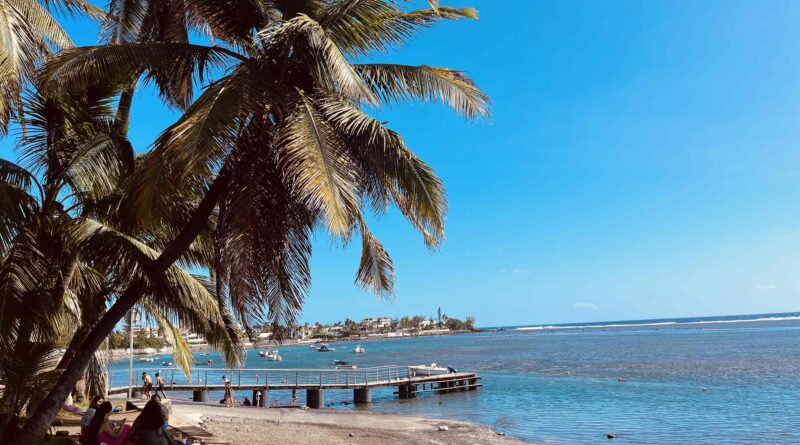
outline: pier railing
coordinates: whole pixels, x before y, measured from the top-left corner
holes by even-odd
[[[164,386],[168,388],[175,386],[216,387],[224,384],[222,377],[230,380],[233,387],[260,385],[269,386],[308,386],[317,385],[321,386],[338,385],[355,386],[381,384],[389,384],[408,379],[411,375],[409,368],[405,366],[381,366],[383,367],[324,369],[282,369],[278,368],[262,369],[193,368],[188,379],[181,369],[173,368],[165,368],[141,369],[137,371],[147,371],[151,376],[157,371],[168,383]]]

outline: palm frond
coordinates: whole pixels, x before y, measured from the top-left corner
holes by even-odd
[[[346,141],[350,156],[357,164],[363,178],[372,179],[367,183],[366,190],[378,204],[394,200],[402,212],[423,235],[429,248],[435,248],[444,234],[445,215],[447,208],[446,196],[443,183],[433,170],[413,153],[405,144],[401,136],[350,103],[333,98],[329,98],[319,102],[320,111],[327,121],[341,134],[341,138]]]
[[[213,71],[225,67],[231,60],[241,56],[226,49],[183,43],[157,42],[154,43],[129,43],[75,48],[62,51],[48,62],[43,69],[41,77],[43,87],[53,87],[69,90],[85,90],[88,86],[98,82],[120,86],[128,86],[141,75],[145,73],[145,82],[158,80],[161,96],[167,103],[183,109],[191,103],[193,92],[193,76],[196,75],[201,82]]]
[[[343,0],[326,9],[320,22],[337,45],[349,56],[356,57],[374,52],[387,52],[391,49],[401,47],[421,29],[430,27],[434,23],[443,20],[478,19],[477,11],[473,8],[458,8],[442,7],[409,11],[399,10],[397,2],[386,0]]]
[[[423,65],[417,66],[388,64],[361,64],[353,66],[370,86],[374,93],[389,103],[406,103],[414,101],[420,101],[424,103],[437,102],[444,103],[463,116],[470,119],[489,116],[489,99],[465,73],[451,69],[434,67]]]
[[[323,212],[326,217],[328,228],[333,235],[347,239],[355,224],[354,215],[358,208],[355,186],[356,173],[344,149],[344,145],[339,136],[306,96],[301,93],[292,113],[283,127],[279,129],[278,143],[278,151],[286,177],[300,191],[310,207]]]
[[[356,283],[365,289],[371,291],[380,297],[389,299],[394,296],[394,284],[395,280],[394,267],[391,259],[384,247],[370,231],[362,219],[360,227],[362,238],[362,254],[359,267],[356,278]]]
[[[377,105],[378,101],[375,94],[357,73],[336,44],[332,41],[320,24],[304,14],[300,14],[292,19],[264,29],[256,35],[264,48],[280,48],[284,54],[296,53],[297,57],[304,58],[311,68],[311,74],[317,77],[320,85],[334,86],[343,94],[352,100]]]

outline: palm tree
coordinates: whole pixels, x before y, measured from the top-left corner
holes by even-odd
[[[392,260],[364,222],[367,208],[382,213],[393,203],[420,232],[429,248],[435,249],[443,237],[446,202],[442,180],[406,146],[401,136],[367,113],[369,107],[414,101],[445,103],[470,120],[488,114],[488,99],[463,72],[438,67],[356,63],[359,58],[400,46],[418,30],[442,19],[476,18],[474,9],[435,8],[411,11],[400,10],[396,2],[386,0],[302,1],[187,0],[193,15],[227,44],[221,48],[182,43],[142,42],[69,49],[56,56],[44,71],[44,81],[54,89],[87,90],[86,79],[125,85],[142,76],[145,82],[194,73],[206,76],[221,73],[173,126],[166,130],[132,176],[121,207],[129,211],[126,230],[152,232],[169,222],[176,198],[198,199],[198,205],[149,266],[154,273],[166,270],[185,253],[210,218],[218,213],[214,242],[217,291],[225,291],[241,323],[247,327],[265,319],[282,326],[292,326],[310,283],[311,231],[320,226],[345,243],[360,234],[363,255],[355,281],[383,297],[392,297],[394,280]],[[134,281],[109,309],[76,351],[49,396],[27,423],[24,438],[40,437],[100,341],[144,294],[144,285]],[[161,89],[163,97],[172,105],[186,104],[186,91]]]
[[[59,373],[51,370],[57,340],[66,336],[81,340],[123,289],[137,276],[149,283],[140,304],[165,331],[168,341],[175,349],[176,362],[188,371],[192,357],[177,327],[184,326],[205,334],[226,352],[229,363],[235,364],[240,350],[238,338],[230,336],[232,321],[207,280],[189,275],[176,265],[169,268],[166,273],[152,274],[145,268],[155,252],[152,247],[91,216],[103,216],[103,204],[116,192],[116,186],[134,167],[133,153],[129,143],[113,131],[113,117],[107,93],[95,88],[93,97],[51,97],[35,92],[26,99],[28,133],[20,139],[21,155],[31,169],[0,159],[0,214],[4,220],[0,234],[0,326],[0,369],[7,387],[0,401],[0,425],[13,437],[17,421],[26,406],[33,406],[46,395]],[[84,370],[96,378],[101,361],[101,354],[93,354],[92,365]]]
[[[0,134],[6,135],[11,118],[24,115],[22,94],[23,88],[33,80],[38,66],[55,49],[71,48],[73,44],[69,37],[54,18],[48,8],[60,7],[68,11],[80,11],[96,16],[102,12],[86,0],[0,0],[0,65]]]

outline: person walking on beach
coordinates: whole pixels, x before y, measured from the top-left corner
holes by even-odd
[[[142,374],[143,388],[142,387],[145,399],[149,399],[151,396],[152,381],[151,377],[146,373],[148,372],[143,372]]]
[[[167,381],[162,377],[161,377],[159,372],[155,372],[156,385],[156,389],[157,387],[155,394],[157,395],[160,393],[163,397],[165,400],[167,397],[164,391],[164,385]]]
[[[225,406],[228,407],[234,407],[232,388],[230,380],[223,375],[223,379],[225,388],[224,398]]]
[[[291,398],[292,398],[291,405],[294,406],[296,405],[297,397],[296,389],[292,389]]]

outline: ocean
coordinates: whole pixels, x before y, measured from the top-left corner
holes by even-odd
[[[246,368],[332,368],[333,359],[351,361],[359,367],[436,363],[479,372],[484,386],[476,391],[438,395],[428,394],[400,401],[389,389],[373,391],[373,403],[366,408],[352,406],[352,391],[325,391],[325,403],[336,409],[358,409],[470,421],[487,425],[507,434],[527,440],[555,444],[609,443],[606,434],[615,434],[614,443],[645,444],[730,444],[743,443],[800,444],[800,313],[628,321],[545,326],[516,326],[480,333],[446,336],[403,338],[361,342],[367,353],[353,354],[354,342],[332,343],[335,353],[319,353],[305,345],[280,347],[282,362],[269,362],[249,350]],[[127,360],[112,363],[112,386],[123,386],[128,380]],[[161,354],[154,363],[133,362],[138,376],[143,369],[152,370],[171,357]],[[271,391],[270,402],[289,403],[289,392]],[[213,359],[216,367],[223,363],[220,353],[212,351],[197,360]],[[304,391],[298,392],[298,402],[303,403]],[[243,392],[236,395],[239,400],[251,394]],[[222,398],[222,394],[212,394],[210,398]]]

